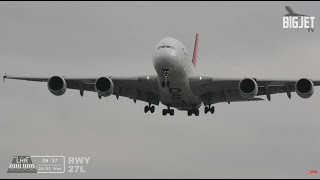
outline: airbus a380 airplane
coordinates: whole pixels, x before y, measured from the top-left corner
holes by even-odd
[[[121,96],[133,99],[133,101],[140,100],[148,103],[149,105],[145,106],[144,111],[146,114],[149,110],[152,114],[155,110],[154,105],[159,105],[159,102],[167,106],[167,109],[163,109],[162,115],[174,115],[174,108],[187,111],[190,117],[192,114],[199,115],[199,107],[203,104],[205,113],[209,112],[214,113],[214,107],[211,105],[221,102],[227,102],[254,101],[265,100],[256,96],[266,95],[269,102],[271,98],[271,94],[282,93],[286,93],[289,98],[291,98],[291,92],[296,92],[301,98],[308,98],[312,96],[314,90],[314,86],[320,86],[320,81],[313,81],[310,79],[304,78],[297,80],[267,80],[252,78],[233,79],[223,78],[217,78],[206,76],[196,75],[195,70],[198,46],[198,33],[196,36],[192,60],[189,57],[183,44],[174,38],[165,38],[160,41],[156,47],[154,55],[153,62],[157,75],[130,77],[123,77],[105,76],[93,78],[74,78],[62,76],[42,77],[23,77],[4,75],[3,79],[15,79],[33,81],[47,82],[48,89],[53,94],[59,96],[64,94],[67,88],[79,90],[82,97],[85,91],[90,91],[97,92],[99,98],[114,95],[118,98]]]

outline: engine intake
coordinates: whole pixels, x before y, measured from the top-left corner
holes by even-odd
[[[101,77],[97,79],[94,86],[97,93],[101,96],[107,97],[108,96],[112,95],[114,90],[114,85],[111,79],[107,77]]]
[[[48,88],[51,93],[57,96],[63,95],[66,91],[67,87],[67,83],[66,83],[65,79],[59,76],[54,76],[49,79],[47,85],[48,83]]]
[[[296,91],[296,92],[300,97],[304,98],[308,98],[312,96],[314,91],[314,85],[312,81],[308,79],[304,78],[297,80],[295,87]]]
[[[254,98],[257,95],[258,91],[258,86],[255,80],[250,78],[245,78],[239,82],[239,91],[242,97],[248,99]]]

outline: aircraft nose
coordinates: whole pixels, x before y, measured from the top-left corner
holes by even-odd
[[[156,51],[155,55],[154,60],[153,62],[155,67],[161,69],[171,67],[176,67],[179,62],[177,54],[175,50],[167,49],[165,49],[163,50],[160,49]]]
[[[157,51],[156,50],[155,57],[157,59],[172,59],[177,57],[177,54],[175,50],[167,49],[161,49]]]

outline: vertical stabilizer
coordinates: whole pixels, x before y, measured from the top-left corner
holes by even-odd
[[[194,66],[195,68],[196,66],[197,59],[198,49],[198,40],[199,36],[197,32],[196,35],[194,47],[193,55],[192,62]]]

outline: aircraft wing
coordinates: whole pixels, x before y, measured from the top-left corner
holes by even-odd
[[[205,105],[213,104],[221,102],[226,102],[231,103],[229,102],[248,101],[257,101],[265,99],[255,97],[255,98],[249,100],[244,98],[240,95],[238,87],[239,83],[242,79],[215,78],[203,76],[195,76],[189,78],[190,86],[193,92],[197,95],[201,97],[204,104]],[[291,98],[291,92],[295,92],[295,84],[298,80],[278,80],[258,79],[252,78],[256,80],[258,87],[258,92],[257,96],[265,95],[270,101],[272,94],[282,93],[286,93],[289,98]],[[320,81],[312,81],[315,86],[320,86]]]
[[[157,76],[147,76],[125,77],[118,77],[108,76],[114,84],[114,90],[113,94],[118,98],[119,96],[126,97],[132,99],[136,102],[136,100],[147,102],[152,104],[159,105],[159,97]],[[79,90],[81,95],[81,88],[85,91],[90,91],[95,92],[94,83],[98,77],[92,78],[78,78],[66,77],[62,76],[65,80],[67,84],[67,89],[72,89]],[[24,80],[28,81],[47,82],[51,77],[35,77],[13,76],[6,75],[2,77],[5,79],[9,79]]]

